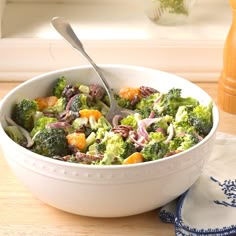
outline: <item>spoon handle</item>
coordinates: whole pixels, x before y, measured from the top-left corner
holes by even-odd
[[[103,74],[100,69],[96,64],[85,51],[83,45],[76,35],[69,23],[65,21],[65,19],[61,17],[54,17],[51,21],[52,26],[56,29],[56,30],[64,39],[69,45],[80,52],[87,60],[92,66],[96,72],[99,77],[100,77],[108,95],[111,101],[113,100],[112,91]]]

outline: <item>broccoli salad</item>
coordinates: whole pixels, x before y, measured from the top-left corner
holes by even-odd
[[[108,165],[131,164],[156,160],[170,156],[186,150],[192,147],[201,141],[210,131],[213,125],[212,116],[212,101],[207,105],[200,104],[199,101],[191,97],[183,97],[181,94],[181,89],[175,88],[170,89],[167,93],[163,93],[151,87],[143,86],[136,88],[126,87],[121,89],[115,96],[118,103],[121,107],[134,110],[134,114],[130,114],[125,117],[116,115],[110,124],[105,116],[109,108],[109,99],[103,87],[96,84],[87,85],[81,84],[70,84],[65,77],[60,77],[56,81],[49,96],[32,99],[26,98],[15,104],[11,117],[6,117],[7,126],[5,131],[11,139],[20,145],[34,152],[47,157],[67,162],[95,165]]]

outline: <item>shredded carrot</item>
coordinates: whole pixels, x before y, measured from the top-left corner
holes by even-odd
[[[127,88],[122,88],[119,93],[119,95],[122,99],[123,98],[127,99],[131,101],[136,97],[139,97],[139,99],[141,95],[140,90],[139,88],[135,88],[125,87]]]
[[[57,102],[58,98],[55,96],[51,96],[47,97],[40,97],[35,99],[36,103],[37,102],[39,110],[41,111],[49,107],[52,107]]]
[[[66,136],[68,144],[78,148],[79,150],[83,150],[86,146],[86,138],[84,133],[73,133],[69,134]]]
[[[123,160],[122,164],[130,164],[139,163],[144,161],[142,154],[140,152],[136,152],[132,154],[124,160]]]
[[[97,110],[83,109],[79,111],[80,117],[84,118],[83,117],[89,118],[90,116],[94,116],[97,121],[102,115],[103,114],[99,111]]]

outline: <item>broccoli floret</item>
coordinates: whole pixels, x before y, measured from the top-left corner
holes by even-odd
[[[97,131],[95,130],[101,129],[105,132],[110,130],[112,127],[111,125],[104,116],[101,116],[98,120],[97,122],[94,116],[90,116],[89,119],[89,124],[92,130]]]
[[[145,161],[151,161],[159,159],[164,157],[167,152],[168,152],[168,145],[162,142],[158,142],[154,141],[155,142],[150,142],[142,149],[141,153],[143,156]]]
[[[59,98],[55,104],[51,107],[49,107],[43,110],[43,112],[55,114],[56,115],[61,113],[65,110],[67,101],[66,102],[66,98],[62,97],[60,98]]]
[[[30,133],[32,138],[37,132],[38,132],[42,130],[46,127],[47,124],[52,123],[57,121],[57,119],[55,118],[43,116],[43,117],[40,118],[36,120],[34,127]]]
[[[116,95],[115,94],[115,98],[117,102],[120,107],[128,109],[132,109],[132,106],[130,100],[129,100],[125,98],[121,98],[120,96]]]
[[[196,129],[194,127],[190,122],[189,115],[191,111],[192,111],[194,107],[192,106],[180,106],[177,111],[173,124],[175,132],[176,135],[179,136],[183,135],[186,133],[196,133]]]
[[[103,116],[101,116],[98,120],[97,124],[98,122],[98,128],[102,128],[108,131],[112,128],[111,124],[109,123],[107,119]]]
[[[168,93],[163,95],[159,103],[154,104],[154,110],[155,110],[160,114],[165,115],[169,115],[175,117],[176,114],[179,107],[182,106],[195,106],[199,104],[199,102],[195,99],[190,97],[186,97],[186,98],[181,97],[181,89],[176,89],[174,88],[170,90],[169,91]]]
[[[149,134],[149,138],[152,142],[152,140],[158,142],[164,141],[166,138],[166,136],[161,132],[150,132]]]
[[[124,159],[125,159],[135,152],[137,151],[134,144],[128,141],[127,140],[124,144],[124,151],[121,155],[121,158]]]
[[[82,128],[83,126],[87,126],[88,124],[88,118],[84,117],[81,117],[77,118],[73,121],[72,126],[73,129],[78,130]]]
[[[59,156],[64,156],[69,154],[68,145],[66,137],[66,134],[64,130],[59,128],[46,128],[38,132],[36,136],[35,134],[34,140],[34,144],[31,150],[37,153],[48,157]]]
[[[98,128],[96,132],[96,139],[100,140],[105,138],[109,131],[109,130],[102,128]]]
[[[176,98],[180,98],[181,96],[181,91],[182,93],[181,89],[177,88],[173,88],[169,90],[167,94],[168,99]]]
[[[106,152],[109,153],[116,155],[114,156],[119,156],[123,155],[123,154],[125,150],[124,145],[125,147],[124,141],[121,135],[117,134],[110,133],[110,135],[107,140],[106,143],[107,147],[106,145]]]
[[[173,123],[176,135],[182,135],[186,133],[192,133],[197,131],[195,129],[190,122],[189,117],[189,113],[193,108],[194,107],[184,106],[180,106],[177,111],[175,118],[175,121]]]
[[[198,143],[199,141],[198,137],[193,133],[186,133],[182,136],[176,136],[170,141],[169,146],[169,150],[172,151],[178,150],[183,151],[188,149],[192,147]]]
[[[82,109],[86,109],[90,108],[88,106],[88,97],[84,94],[80,94],[76,96],[73,100],[71,104],[70,109],[71,110],[75,112],[77,112]]]
[[[12,125],[5,127],[5,131],[10,138],[14,141],[20,145],[24,147],[26,147],[27,143],[27,141],[25,137],[21,132],[17,126]]]
[[[139,113],[134,113],[136,114],[129,115],[124,118],[120,121],[121,123],[121,125],[127,125],[133,127],[135,129],[136,129],[138,124],[138,120],[141,120],[142,117],[141,116]]]
[[[177,136],[182,136],[187,133],[188,135],[188,133],[193,134],[197,133],[196,129],[195,128],[195,127],[190,124],[188,123],[190,122],[184,122],[178,123],[174,122],[173,124],[176,137]]]
[[[205,136],[209,133],[212,128],[213,124],[213,119],[212,112],[213,104],[211,101],[208,106],[200,105],[196,106],[190,114],[189,117],[190,123],[195,127],[197,131],[200,135]]]
[[[146,107],[140,110],[136,109],[135,111],[139,113],[143,120],[144,119],[149,117],[151,112],[153,111],[151,107]]]
[[[34,100],[24,99],[23,100],[16,104],[13,110],[12,118],[16,123],[24,128],[30,132],[34,125],[34,119],[36,112],[38,109],[37,103]]]
[[[135,109],[140,110],[142,110],[148,108],[152,108],[153,105],[156,100],[160,97],[160,93],[154,93],[149,96],[145,98],[143,98],[136,104]]]
[[[181,145],[182,141],[183,143],[184,136],[175,136],[171,141],[170,139],[169,145],[169,149],[170,151],[174,151],[178,149]]]
[[[96,142],[92,144],[88,147],[86,154],[93,155],[93,156],[98,155],[97,148],[96,147],[97,143]]]
[[[126,142],[125,142],[120,134],[109,133],[104,139],[106,140],[101,143],[102,146],[104,142],[106,144],[105,148],[104,157],[101,162],[101,164],[121,164],[123,160],[124,159],[134,152],[136,151],[136,150],[132,143]]]
[[[147,97],[142,99],[136,104],[135,109],[142,117],[144,120],[144,118],[148,118],[149,117],[151,112],[153,111],[154,113],[153,108],[155,101],[157,101],[161,95],[159,94],[161,93],[154,93]]]
[[[96,144],[96,148],[98,153],[103,154],[105,152],[106,148],[106,143],[105,142],[101,142]]]
[[[63,91],[67,84],[66,83],[66,79],[65,77],[61,77],[57,79],[54,85],[53,90],[53,95],[59,98],[61,97]]]
[[[167,115],[166,115],[162,117],[160,117],[162,118],[158,121],[154,123],[150,126],[150,132],[153,131],[155,131],[160,128],[165,132],[167,132],[167,130],[169,126],[170,122],[171,124],[173,119],[171,116]]]
[[[179,123],[182,122],[188,122],[189,119],[188,114],[188,110],[186,106],[180,106],[177,111],[176,115],[175,116],[175,122]]]
[[[197,144],[199,141],[199,139],[195,136],[197,135],[190,134],[186,134],[185,136],[184,134],[182,141],[180,145],[177,149],[178,150],[186,150]]]

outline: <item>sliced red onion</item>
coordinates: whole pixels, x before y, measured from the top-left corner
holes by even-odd
[[[138,127],[138,134],[144,137],[146,141],[147,139],[147,142],[149,138],[148,137],[148,132],[147,132],[145,124],[143,122],[139,122]]]
[[[154,105],[155,104],[159,103],[163,96],[163,94],[159,94],[161,95],[154,101]]]
[[[163,118],[157,117],[159,118],[148,118],[141,120],[144,124],[146,128],[147,127],[148,127],[152,124],[161,120]]]
[[[32,146],[33,146],[34,142],[31,137],[29,132],[25,129],[14,122],[11,118],[7,117],[5,117],[6,122],[10,125],[16,126],[22,133],[24,137],[25,137],[27,141],[27,145],[25,146],[28,148]]]
[[[166,144],[167,144],[171,141],[174,136],[174,127],[172,123],[171,123],[168,128],[168,132],[169,134],[167,138],[164,142]]]
[[[137,130],[139,135],[143,136],[147,142],[149,140],[148,133],[146,129],[148,127],[152,124],[159,121],[162,118],[148,118],[138,121],[138,130]]]
[[[161,133],[165,136],[167,135],[166,132],[166,130],[160,127],[156,129],[156,132],[160,132]]]
[[[130,137],[131,142],[133,142],[134,143],[136,147],[144,147],[145,145],[143,142],[144,138],[143,140],[139,139],[138,140],[136,139],[138,136],[138,134],[136,132],[132,131],[130,133],[129,139]]]
[[[66,111],[69,111],[72,103],[76,96],[77,98],[78,94],[74,94],[76,95],[72,96],[66,106]]]
[[[149,118],[154,118],[155,116],[155,112],[153,111],[152,110],[149,116]]]

